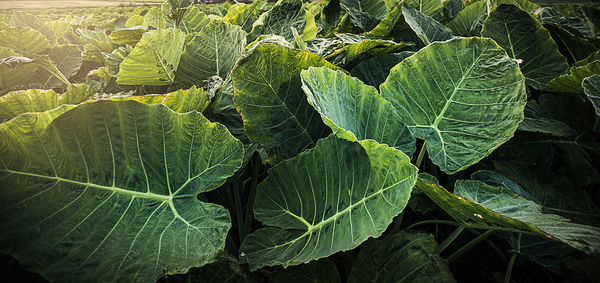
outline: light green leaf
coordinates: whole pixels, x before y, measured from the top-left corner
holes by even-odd
[[[411,157],[415,149],[415,142],[414,138],[391,103],[385,100],[374,87],[365,85],[362,81],[347,75],[340,71],[336,71],[323,67],[317,68],[312,67],[301,72],[302,80],[302,87],[307,96],[309,102],[320,114],[323,121],[338,137],[353,141],[371,139],[399,150]]]
[[[223,18],[226,21],[232,24],[240,26],[244,31],[249,32],[252,30],[252,24],[257,20],[260,15],[263,5],[264,7],[265,0],[258,0],[250,4],[238,3],[232,6],[227,13]]]
[[[18,54],[10,48],[2,46],[0,46],[0,58],[5,58],[9,57],[18,56]]]
[[[185,36],[184,32],[174,29],[162,29],[148,32],[143,35],[140,41],[129,55],[124,60],[121,64],[117,79],[117,84],[130,85],[169,85],[175,80],[175,71],[178,67],[185,40]]]
[[[437,282],[441,283],[456,282],[448,267],[448,263],[436,252],[437,244],[431,234],[407,231],[402,231],[389,234],[380,239],[372,239],[366,242],[361,248],[360,252],[353,263],[348,282],[352,283],[375,282],[405,282],[416,283]]]
[[[0,31],[0,46],[8,47],[17,53],[22,56],[32,56],[40,53],[50,48],[50,43],[46,37],[38,31],[31,28],[15,27],[17,28],[8,28]]]
[[[402,13],[406,22],[411,28],[419,37],[425,45],[429,45],[431,42],[438,41],[443,41],[453,38],[452,31],[441,24],[432,18],[424,14],[413,8],[409,5],[404,5],[402,8]]]
[[[486,1],[478,1],[467,6],[457,14],[457,16],[449,22],[448,21],[447,27],[451,29],[456,36],[479,36],[482,25],[487,16],[487,10]]]
[[[134,46],[138,43],[142,36],[146,31],[143,27],[139,26],[135,26],[130,28],[124,28],[113,31],[110,35],[111,39],[116,43],[122,45],[127,44],[131,46]]]
[[[28,269],[39,273],[50,281],[153,281],[166,274],[185,273],[191,267],[198,267],[214,261],[224,246],[226,234],[231,224],[227,210],[220,206],[199,201],[196,194],[217,188],[240,167],[244,148],[222,125],[211,123],[199,113],[193,112],[182,114],[173,112],[163,105],[148,105],[135,102],[101,102],[83,104],[57,118],[46,128],[31,129],[45,113],[29,118],[29,122],[18,120],[22,115],[0,126],[3,138],[0,143],[2,213],[0,220],[2,251],[15,257]]]
[[[374,28],[367,33],[368,36],[381,37],[386,37],[390,35],[390,34],[396,26],[396,25],[402,18],[402,12],[401,5],[398,5],[391,10]]]
[[[144,16],[144,21],[142,25],[144,29],[150,30],[151,29],[160,29],[173,28],[172,23],[167,22],[163,13],[162,7],[156,6],[149,9],[148,11]]]
[[[600,74],[600,59],[597,59],[586,64],[580,64],[576,63],[570,68],[568,73],[555,78],[550,81],[547,85],[551,90],[560,92],[564,92],[583,93],[584,91],[582,84],[583,80],[587,77]],[[595,59],[596,52],[589,56]],[[591,60],[585,59],[584,62],[587,62]]]
[[[325,57],[335,64],[346,64],[351,62],[356,59],[361,55],[367,53],[373,55],[382,55],[392,53],[413,45],[412,43],[404,42],[395,42],[390,40],[370,38],[365,36],[343,33],[345,34],[336,34],[336,36],[348,45],[339,48]]]
[[[59,94],[56,93],[52,90],[44,90],[36,89],[22,90],[10,92],[4,96],[0,97],[0,122],[13,118],[21,114],[31,112],[44,112],[58,107],[65,104],[78,104],[93,94],[89,86],[85,84],[78,84],[76,85],[69,85],[66,92]]]
[[[242,53],[246,43],[245,32],[238,26],[233,25],[214,15],[209,15],[205,24],[202,30],[196,34],[186,46],[182,54],[179,66],[176,72],[175,82],[180,87],[185,88],[195,85],[200,85],[211,76],[218,76],[222,78],[226,78]]]
[[[584,79],[582,84],[584,91],[588,98],[592,103],[594,107],[596,115],[600,117],[600,75],[594,75]]]
[[[505,51],[491,39],[477,38],[458,38],[443,42],[435,42],[422,49],[393,68],[387,80],[380,87],[382,96],[393,104],[413,134],[427,142],[427,152],[431,160],[445,172],[451,174],[466,168],[490,154],[493,150],[512,137],[518,125],[523,119],[523,111],[526,102],[525,83],[516,61],[508,57]]]
[[[384,82],[388,76],[392,68],[403,60],[415,53],[407,50],[402,52],[383,55],[364,60],[363,60],[351,70],[350,74],[355,77],[361,80],[366,84],[378,88],[380,84]]]
[[[543,213],[541,206],[533,201],[528,200],[518,195],[508,188],[491,186],[480,181],[460,180],[455,183],[455,195],[450,193],[440,186],[428,183],[418,178],[416,187],[426,194],[453,218],[468,227],[474,228],[498,230],[525,233],[550,238],[561,241],[575,248],[588,253],[600,253],[600,228],[574,223],[569,220],[558,215]]]
[[[49,54],[50,58],[60,72],[68,79],[74,76],[81,68],[83,61],[82,52],[77,46],[70,44],[66,45],[59,45],[52,48]],[[47,71],[38,71],[37,80],[41,83],[44,88],[54,88],[64,83],[61,80]]]
[[[274,269],[273,273],[269,277],[269,283],[300,283],[304,282],[323,283],[341,283],[339,272],[334,262],[326,258],[320,260],[296,266],[285,268],[279,267]]]
[[[343,46],[342,41],[334,38],[316,38],[312,40],[305,42],[308,51],[309,51],[320,56],[325,56],[335,51],[336,48]]]
[[[202,31],[205,27],[209,20],[206,14],[201,11],[198,7],[194,6],[186,10],[180,23],[179,24],[178,28],[185,32],[185,33],[189,34]]]
[[[126,28],[130,28],[138,26],[143,26],[144,24],[144,16],[139,15],[135,14],[137,15],[133,15],[126,21],[125,26]]]
[[[283,36],[288,41],[293,41],[292,27],[299,31],[304,31],[306,23],[305,12],[301,0],[281,0],[268,11],[262,14],[258,20],[254,22],[252,30],[247,37],[249,41],[253,41],[261,35],[271,34]]]
[[[354,25],[358,27],[364,31],[369,31],[376,27],[380,21],[382,21],[387,15],[386,11],[386,7],[384,2],[379,0],[340,0],[340,5],[345,12],[349,15],[350,19]]]
[[[255,270],[263,266],[281,264],[285,267],[304,263],[331,255],[337,252],[355,248],[368,238],[380,236],[391,222],[405,207],[417,176],[417,168],[410,164],[409,158],[401,152],[371,140],[352,142],[332,136],[318,142],[314,149],[304,151],[296,157],[283,161],[269,170],[269,176],[258,186],[254,209],[255,218],[270,227],[261,229],[247,236],[240,249],[246,256],[251,270]]]
[[[542,26],[533,16],[513,5],[502,4],[492,11],[484,23],[481,32],[481,36],[492,38],[507,51],[508,55],[512,58],[522,60],[519,66],[527,81],[527,85],[539,89],[543,89],[546,83],[565,72],[568,68],[567,60],[558,52],[558,48],[556,44],[552,39],[549,32],[542,27]]]
[[[53,47],[57,42],[57,37],[54,31],[50,27],[43,23],[35,16],[29,13],[21,11],[15,11],[13,15],[10,18],[9,22],[12,27],[16,27],[31,28],[36,30],[43,34],[49,41]]]
[[[115,47],[115,43],[105,32],[93,30],[83,29],[77,29],[77,33],[87,40],[88,42],[101,51],[109,53],[112,52]]]
[[[277,162],[295,156],[306,148],[313,147],[319,139],[328,135],[330,131],[319,118],[319,115],[308,102],[304,93],[301,88],[300,71],[311,66],[325,66],[331,68],[336,68],[321,57],[308,52],[295,50],[271,43],[264,43],[258,45],[251,54],[240,60],[234,69],[232,75],[234,90],[234,100],[237,110],[241,113],[244,123],[244,129],[251,141],[260,143],[269,154],[270,162]]]

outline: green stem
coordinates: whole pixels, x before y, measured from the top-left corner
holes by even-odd
[[[447,239],[438,246],[437,251],[438,254],[445,250],[461,233],[465,228],[465,225],[460,225]]]
[[[419,152],[419,154],[416,161],[415,166],[419,169],[422,162],[426,149],[426,141],[424,141],[422,146]]]
[[[488,230],[472,240],[468,243],[452,254],[447,258],[448,262],[450,262],[457,258],[473,247],[489,236],[495,232],[492,230]]]
[[[459,227],[457,226],[461,226],[461,224],[457,222],[445,220],[425,220],[413,224],[407,227],[406,229],[411,229],[418,226],[429,224],[444,224]]]
[[[517,257],[518,253],[515,252],[511,257],[508,265],[507,268],[504,280],[504,283],[509,283],[510,281],[512,271],[515,261]]]

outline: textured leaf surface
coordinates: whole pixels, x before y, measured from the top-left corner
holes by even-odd
[[[255,270],[263,266],[281,264],[285,267],[300,264],[331,255],[339,251],[353,249],[368,238],[380,236],[395,216],[404,209],[417,176],[417,170],[410,162],[408,157],[401,152],[371,140],[352,142],[332,136],[319,141],[314,149],[308,150],[291,159],[282,162],[269,170],[269,176],[258,186],[254,210],[255,218],[270,227],[261,229],[247,236],[242,245],[240,251],[246,254],[251,270]]]
[[[378,23],[386,17],[386,7],[384,2],[379,0],[340,0],[340,4],[343,9],[348,13],[353,24],[365,31],[369,31],[375,27],[376,27]]]
[[[519,66],[527,80],[527,85],[539,89],[543,89],[546,83],[565,72],[568,68],[567,60],[558,52],[558,48],[556,44],[552,39],[549,32],[530,14],[513,5],[502,4],[492,11],[484,23],[481,32],[481,36],[492,38],[501,46],[505,49],[510,57],[516,59],[520,59],[523,61]]]
[[[448,22],[447,27],[451,29],[456,36],[478,36],[482,27],[482,25],[487,15],[486,11],[487,11],[486,1],[479,1],[474,3],[467,6],[457,14],[455,18]]]
[[[348,283],[369,282],[456,282],[452,274],[449,269],[447,261],[442,258],[436,253],[437,245],[432,235],[424,233],[407,231],[402,231],[389,234],[380,239],[371,239],[362,246],[359,254],[353,263]]]
[[[9,21],[10,25],[14,27],[18,27],[31,28],[36,30],[43,34],[49,41],[52,46],[56,45],[57,40],[57,36],[56,36],[54,31],[50,27],[43,23],[39,20],[32,14],[21,11],[15,11],[11,17]]]
[[[346,45],[337,49],[326,57],[327,59],[336,64],[344,64],[349,63],[364,54],[381,55],[396,52],[406,47],[414,45],[412,43],[402,42],[395,42],[391,40],[379,39],[352,34],[337,34],[335,35],[348,45]]]
[[[270,155],[270,161],[275,162],[295,156],[306,148],[313,147],[317,140],[328,135],[330,131],[319,118],[319,114],[308,102],[304,93],[301,88],[300,71],[311,66],[336,68],[321,57],[308,52],[295,50],[271,43],[265,43],[258,45],[250,55],[240,61],[233,70],[232,77],[234,89],[234,100],[236,107],[243,117],[245,132],[252,141],[260,143]]]
[[[121,64],[117,79],[117,84],[130,85],[169,85],[174,81],[175,75],[175,71],[178,67],[185,40],[185,36],[184,32],[174,29],[161,29],[145,33],[140,41],[133,50],[124,60]]]
[[[525,118],[518,128],[519,130],[524,131],[546,133],[558,136],[571,136],[575,135],[575,131],[568,125],[560,121],[553,118],[544,107],[534,100],[529,100],[524,112]]]
[[[295,27],[297,31],[303,31],[306,24],[305,12],[301,0],[281,0],[268,11],[262,14],[258,20],[253,25],[252,31],[247,35],[248,41],[253,41],[261,35],[271,34],[283,36],[287,40],[291,42],[294,39],[291,27]]]
[[[31,28],[18,27],[16,28],[8,28],[0,31],[0,46],[8,47],[17,53],[22,56],[32,56],[50,48],[50,42],[43,34],[38,31]]]
[[[377,88],[386,80],[392,68],[403,60],[415,53],[407,50],[402,52],[383,55],[368,59],[362,61],[351,70],[350,74],[355,77],[363,81],[365,84],[373,86]]]
[[[110,34],[111,38],[115,43],[123,45],[127,44],[133,46],[134,46],[138,43],[142,36],[146,31],[143,27],[139,26],[134,26],[136,27],[118,29],[114,31]]]
[[[240,27],[231,24],[214,15],[209,15],[202,30],[195,35],[186,45],[178,68],[176,74],[176,82],[179,87],[185,88],[195,85],[201,85],[202,81],[206,80],[212,76],[218,76],[225,79],[241,55],[246,43],[245,33]]]
[[[432,42],[437,41],[442,41],[447,40],[453,37],[452,31],[441,24],[432,18],[411,7],[410,5],[404,5],[402,8],[402,13],[407,24],[412,28],[426,46]]]
[[[528,200],[518,195],[508,188],[491,186],[480,181],[460,180],[455,183],[455,194],[450,193],[440,186],[428,183],[420,179],[417,182],[417,188],[426,194],[453,218],[469,227],[475,228],[501,230],[532,234],[559,240],[573,247],[588,253],[600,253],[600,228],[570,222],[569,220],[557,215],[543,213],[541,206],[533,201]]]
[[[570,68],[568,73],[560,76],[550,81],[547,85],[552,91],[567,92],[580,93],[584,92],[582,85],[583,80],[587,77],[600,74],[600,58],[585,64],[578,64],[576,63]],[[590,57],[594,56],[596,54],[592,54]],[[590,60],[581,60],[587,62]]]
[[[242,165],[243,145],[230,135],[223,126],[211,123],[198,112],[178,114],[161,105],[147,105],[134,102],[115,102],[105,101],[81,105],[57,118],[46,129],[49,119],[44,116],[48,113],[22,115],[0,126],[3,137],[0,141],[0,168],[2,211],[0,220],[2,251],[14,256],[27,268],[41,274],[50,281],[152,281],[165,274],[184,273],[191,267],[201,266],[214,260],[223,247],[230,222],[227,210],[220,206],[199,201],[196,194],[217,188]]]
[[[81,68],[83,61],[82,51],[75,45],[70,44],[66,45],[60,45],[51,49],[49,56],[52,61],[60,72],[68,79],[74,76]],[[39,80],[45,88],[53,88],[61,85],[63,82],[55,76],[46,71],[40,71],[38,75]]]
[[[518,125],[523,119],[523,111],[526,100],[524,79],[515,60],[509,58],[504,51],[493,40],[480,38],[458,38],[443,42],[436,42],[422,49],[393,68],[387,80],[380,87],[382,96],[394,105],[405,122],[416,137],[423,139],[427,142],[427,151],[431,160],[447,173],[453,173],[463,169],[479,161],[512,136]]]
[[[77,85],[70,85],[65,93],[61,94],[57,94],[52,90],[46,90],[34,89],[14,91],[9,93],[4,96],[0,97],[0,122],[6,120],[13,118],[21,114],[29,112],[42,112],[50,110],[65,104],[78,104],[93,94],[89,86],[85,84],[81,84]]]
[[[353,141],[371,139],[398,149],[409,156],[413,155],[415,144],[414,138],[391,103],[385,100],[374,87],[365,85],[362,81],[347,75],[340,71],[335,71],[324,67],[318,68],[312,67],[301,72],[303,86],[302,87],[307,96],[309,103],[319,112],[324,123],[339,137]]]
[[[584,89],[584,91],[588,98],[592,103],[594,107],[596,115],[600,117],[600,75],[594,75],[584,79],[582,85]]]
[[[95,97],[92,99],[105,99],[115,101],[130,101],[128,100],[136,101],[147,104],[164,104],[172,110],[176,112],[184,113],[194,111],[202,112],[207,108],[210,103],[210,98],[208,93],[201,88],[196,88],[195,86],[189,89],[180,89],[170,93],[164,94],[157,94],[137,96],[106,97],[108,98],[100,97]]]

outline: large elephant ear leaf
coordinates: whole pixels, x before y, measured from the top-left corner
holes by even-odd
[[[185,33],[180,30],[174,29],[160,29],[144,33],[142,37],[131,53],[127,56],[121,64],[116,83],[126,85],[169,85],[174,82],[175,72],[178,67],[185,40]]]
[[[17,27],[15,28],[8,28],[0,31],[0,46],[7,47],[22,56],[32,56],[38,54],[51,47],[48,39],[41,33],[35,29],[24,27]]]
[[[300,71],[311,66],[323,66],[331,68],[337,68],[319,56],[308,52],[296,50],[272,43],[264,43],[258,45],[251,54],[239,61],[233,71],[232,76],[234,91],[234,104],[243,117],[244,129],[250,140],[260,143],[269,154],[270,161],[277,162],[295,156],[306,148],[313,147],[319,139],[328,135],[330,131],[323,123],[314,109],[308,102],[304,93],[301,88]]]
[[[460,180],[456,182],[454,194],[450,193],[442,187],[419,179],[416,187],[429,197],[453,218],[468,227],[525,233],[558,240],[587,253],[600,253],[600,228],[570,222],[570,220],[554,214],[543,213],[541,205],[531,200],[526,199],[509,188],[492,186],[480,181]]]
[[[551,38],[550,34],[533,16],[514,5],[502,4],[492,11],[484,23],[481,32],[481,36],[492,38],[507,51],[508,55],[512,58],[522,60],[520,67],[524,76],[526,77],[528,85],[537,89],[543,89],[549,81],[565,72],[568,68],[567,59],[559,53],[557,45]]]
[[[17,123],[22,115],[0,126],[0,188],[1,209],[0,220],[2,251],[15,257],[27,268],[40,274],[51,281],[152,281],[166,274],[185,273],[191,267],[198,267],[214,261],[223,248],[230,221],[228,211],[220,206],[199,201],[197,194],[217,188],[242,165],[243,147],[222,125],[211,123],[198,112],[180,113],[173,112],[163,105],[149,105],[131,101],[123,102],[102,101],[94,103],[83,104],[53,120],[47,128],[40,126],[31,130],[37,119]]]
[[[324,122],[338,136],[352,141],[372,139],[398,149],[410,156],[414,153],[415,140],[391,103],[385,100],[374,87],[365,85],[362,81],[347,75],[340,71],[335,71],[324,67],[316,68],[312,67],[301,72],[304,93],[305,91],[309,102],[319,113]]]
[[[294,39],[291,27],[293,27],[298,31],[304,31],[306,23],[306,13],[301,0],[280,0],[268,11],[262,14],[254,23],[251,32],[247,35],[249,43],[255,40],[262,35],[272,34],[282,36],[291,43]]]
[[[417,232],[402,231],[389,234],[380,239],[372,239],[368,241],[362,246],[358,255],[353,263],[351,271],[348,279],[348,283],[369,282],[434,282],[447,283],[456,282],[448,266],[448,262],[437,253],[437,244],[431,234]]]
[[[425,45],[435,41],[442,41],[447,40],[453,37],[452,31],[438,22],[434,19],[422,13],[418,10],[413,8],[409,5],[404,5],[402,8],[402,13],[406,22],[417,35]]]
[[[180,63],[176,73],[176,81],[179,87],[186,88],[206,80],[212,76],[218,76],[225,79],[241,55],[246,43],[246,37],[244,32],[241,27],[233,25],[214,15],[209,15],[203,29],[197,33],[187,44],[181,57]]]
[[[508,57],[505,51],[491,39],[477,38],[457,38],[448,41],[432,43],[406,59],[393,68],[388,78],[380,87],[382,96],[394,105],[405,123],[415,136],[427,141],[427,151],[431,160],[445,172],[453,173],[468,167],[490,154],[493,150],[512,137],[518,125],[523,119],[523,112],[526,102],[525,83],[516,61]]]
[[[371,140],[351,142],[332,135],[327,138],[320,140],[314,148],[303,152],[296,157],[283,161],[269,170],[269,176],[258,186],[254,210],[255,217],[264,224],[271,227],[261,229],[246,237],[240,250],[247,258],[252,271],[264,266],[281,264],[285,267],[299,264],[325,257],[340,251],[353,249],[368,238],[381,236],[395,216],[402,212],[407,203],[417,176],[417,170],[410,162],[408,157],[399,151]]]
[[[584,91],[588,98],[592,103],[594,107],[596,115],[600,117],[600,75],[595,75],[584,79],[582,84]]]

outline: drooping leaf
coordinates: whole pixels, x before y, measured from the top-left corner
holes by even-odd
[[[53,47],[50,51],[49,56],[52,61],[60,72],[68,79],[74,76],[81,68],[83,61],[81,50],[77,46],[70,44],[66,45],[60,45]],[[38,71],[37,77],[39,82],[46,88],[53,88],[61,85],[63,82],[55,76],[45,70],[43,71]]]
[[[246,44],[245,32],[238,26],[233,25],[213,15],[210,15],[207,22],[201,31],[197,33],[186,45],[181,57],[180,63],[175,75],[175,81],[179,87],[185,88],[195,85],[201,85],[201,82],[212,76],[218,76],[225,79],[242,53]]]
[[[226,79],[216,92],[213,102],[211,103],[205,113],[209,120],[220,123],[226,126],[232,135],[240,140],[245,144],[250,143],[249,139],[244,131],[242,118],[239,112],[237,111],[233,102],[233,86],[230,75]]]
[[[431,234],[407,231],[402,231],[389,234],[380,239],[371,239],[364,244],[352,266],[348,281],[349,283],[370,282],[456,282],[448,267],[448,263],[436,252],[437,244]]]
[[[179,89],[173,92],[165,94],[156,94],[137,96],[111,96],[107,97],[97,96],[90,98],[96,100],[127,101],[136,101],[147,104],[161,104],[165,105],[175,112],[184,113],[195,111],[202,112],[207,108],[210,103],[210,98],[208,94],[204,89],[193,86],[189,89]]]
[[[38,54],[50,48],[50,42],[43,34],[38,31],[31,28],[15,27],[17,28],[8,28],[0,31],[0,46],[8,47],[20,55],[28,57]]]
[[[234,91],[234,100],[236,107],[243,117],[244,129],[250,140],[261,144],[269,154],[270,162],[277,162],[295,156],[306,148],[313,147],[317,140],[328,135],[330,131],[319,118],[319,115],[308,102],[304,93],[301,88],[300,71],[311,66],[336,68],[321,57],[305,51],[298,51],[272,43],[264,43],[258,45],[251,54],[240,60],[234,69],[232,75]]]
[[[301,283],[305,282],[324,283],[340,283],[342,282],[337,268],[334,262],[326,258],[317,261],[311,262],[297,266],[289,267],[284,269],[284,268],[279,267],[275,269],[269,278],[269,283]]]
[[[457,14],[455,18],[448,22],[447,27],[451,29],[455,36],[478,36],[482,27],[484,21],[487,16],[487,10],[486,1],[479,1],[474,3],[467,6]]]
[[[134,46],[138,43],[142,36],[146,31],[143,27],[139,26],[128,28],[124,28],[113,31],[110,35],[112,40],[116,43],[122,45],[128,44],[126,45]]]
[[[481,32],[481,36],[492,38],[507,51],[508,55],[512,58],[522,60],[519,66],[523,74],[527,80],[527,85],[539,89],[543,89],[546,83],[565,72],[569,68],[566,59],[559,53],[557,45],[555,44],[550,35],[533,16],[513,5],[502,4],[492,11],[484,23]]]
[[[334,38],[315,38],[315,39],[305,42],[308,51],[312,53],[316,54],[320,56],[325,56],[332,53],[338,48],[343,46],[342,41]]]
[[[264,224],[271,227],[260,229],[246,237],[240,250],[246,255],[251,270],[255,270],[263,266],[281,264],[285,267],[304,263],[331,255],[339,251],[353,249],[368,238],[380,236],[395,216],[404,209],[417,176],[417,168],[411,165],[407,156],[399,151],[371,140],[352,142],[332,136],[320,140],[314,148],[301,153],[296,157],[283,161],[269,170],[269,176],[258,186],[254,209],[255,218]]]
[[[302,71],[302,87],[307,96],[309,102],[319,113],[323,121],[338,137],[353,141],[371,139],[399,150],[411,157],[414,151],[415,143],[414,138],[392,105],[382,97],[374,87],[366,85],[358,79],[349,76],[340,71],[335,71],[325,67],[315,68],[311,67],[307,70]]]
[[[373,29],[378,23],[386,17],[386,7],[384,1],[374,0],[340,0],[340,5],[348,14],[353,24],[358,27],[364,31],[369,31]]]
[[[403,60],[415,53],[407,50],[402,52],[383,55],[368,59],[362,61],[351,70],[350,74],[364,82],[366,84],[378,88],[380,84],[384,82],[388,76],[392,68]]]
[[[325,57],[335,64],[347,64],[358,58],[361,54],[382,55],[399,51],[402,49],[413,45],[412,43],[404,42],[395,42],[391,40],[373,38],[351,34],[336,34],[337,37],[343,41],[346,45],[338,49]]]
[[[121,64],[117,80],[117,84],[130,85],[169,85],[175,80],[175,72],[178,67],[185,40],[185,36],[184,32],[174,29],[161,29],[148,32],[143,34],[142,38],[130,54],[124,60]]]
[[[561,92],[565,92],[582,93],[584,90],[582,86],[582,82],[587,77],[600,74],[600,58],[596,58],[597,54],[593,53],[587,58],[583,60],[580,64],[576,63],[569,69],[568,73],[555,78],[550,81],[547,85],[551,90]]]
[[[575,135],[575,131],[568,125],[558,120],[552,118],[548,111],[538,104],[536,100],[529,100],[524,111],[525,118],[519,126],[518,129],[522,131],[537,132],[551,134],[557,136],[563,136],[563,137]]]
[[[65,104],[78,104],[93,94],[89,86],[85,84],[79,84],[77,85],[69,85],[66,92],[59,94],[56,93],[52,90],[44,90],[36,89],[22,90],[10,92],[4,96],[0,97],[0,122],[11,119],[21,114],[31,112],[44,112],[58,107]]]
[[[451,30],[445,27],[441,24],[432,18],[424,14],[413,8],[409,5],[404,5],[402,8],[402,13],[406,22],[415,32],[419,37],[424,44],[427,45],[435,41],[442,41],[447,40],[453,37]]]
[[[585,78],[582,83],[584,91],[588,98],[592,103],[594,107],[596,115],[600,117],[600,75],[596,75]]]
[[[566,17],[557,10],[551,7],[545,7],[535,11],[535,14],[538,15],[540,22],[545,23],[554,23],[571,32],[588,37],[593,35],[593,33],[590,26],[584,19],[576,17]]]
[[[23,78],[14,78],[15,73],[19,75],[23,73],[34,72],[40,69],[40,68],[46,71],[58,79],[67,86],[71,84],[65,76],[58,68],[55,63],[51,60],[49,56],[45,55],[34,55],[33,58],[21,57],[11,57],[0,59],[0,66],[4,66],[2,69],[6,70],[9,76],[5,82],[8,85],[14,84],[14,80],[18,80]],[[11,75],[11,70],[16,71]],[[27,77],[25,81],[30,81]]]
[[[226,21],[232,24],[240,26],[244,31],[249,32],[251,31],[253,23],[257,20],[261,13],[265,1],[255,1],[251,4],[238,3],[231,7],[227,14],[222,18]]]
[[[397,24],[401,24],[402,14],[402,5],[398,5],[392,9],[373,29],[369,31],[366,35],[370,36],[379,37],[386,37],[390,35]]]
[[[574,223],[567,219],[554,214],[543,213],[541,206],[533,201],[528,200],[516,194],[510,188],[491,186],[480,181],[460,180],[456,182],[454,195],[440,186],[428,183],[418,178],[416,187],[425,193],[447,213],[456,220],[468,227],[525,233],[549,238],[561,241],[575,248],[588,253],[600,253],[600,228]]]
[[[178,114],[161,105],[148,105],[135,102],[116,102],[104,101],[81,105],[57,118],[46,128],[38,124],[47,122],[44,113],[22,115],[0,126],[4,138],[0,140],[2,213],[0,219],[2,251],[16,257],[22,265],[52,281],[151,281],[165,274],[184,273],[191,267],[198,267],[214,261],[223,247],[230,222],[227,210],[220,206],[199,201],[196,194],[216,188],[239,168],[243,154],[242,144],[231,136],[223,126],[211,123],[198,112]]]
[[[262,14],[258,20],[253,25],[252,31],[247,35],[248,41],[253,41],[259,37],[260,35],[271,34],[283,36],[288,41],[293,41],[293,35],[291,29],[292,26],[298,31],[303,31],[306,23],[305,12],[301,0],[281,0],[269,10]]]
[[[428,157],[445,172],[453,173],[468,167],[482,159],[511,137],[522,120],[526,99],[524,79],[515,60],[508,57],[505,52],[492,39],[474,38],[458,38],[443,42],[435,42],[417,52],[394,67],[386,81],[380,87],[382,96],[393,104],[413,134],[427,142]]]
[[[513,192],[526,199],[534,202],[540,204],[538,200],[522,188],[520,185],[504,176],[494,171],[486,170],[480,170],[475,172],[471,175],[471,179],[474,180],[483,182],[491,186],[499,187],[503,187],[512,190]]]

